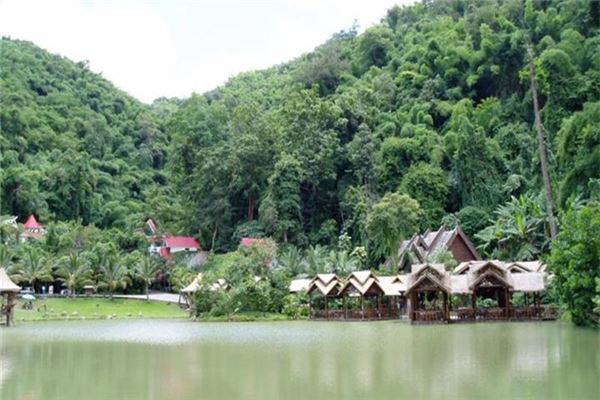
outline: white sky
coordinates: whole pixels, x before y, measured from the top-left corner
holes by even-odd
[[[214,88],[240,72],[263,68],[289,60],[311,50],[339,31],[350,27],[356,19],[361,31],[379,21],[394,4],[409,4],[416,0],[227,0],[188,1],[148,0],[144,1],[80,0],[0,0],[0,35],[30,41],[52,52],[66,56],[75,61],[89,60],[91,69],[100,73],[119,87],[146,103],[160,96],[188,97],[192,92],[201,93]]]

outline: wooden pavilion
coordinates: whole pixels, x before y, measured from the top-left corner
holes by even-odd
[[[382,313],[382,298],[385,292],[378,279],[370,270],[357,271],[350,274],[345,283],[340,290],[340,295],[342,296],[344,305],[344,315],[346,319],[381,319]],[[360,298],[360,310],[347,310],[347,297]],[[365,299],[367,302],[367,306],[365,310]]]
[[[0,297],[2,297],[2,308],[0,313],[0,317],[5,318],[5,322],[8,327],[14,322],[14,315],[15,299],[21,288],[13,282],[7,274],[4,268],[0,268]]]
[[[336,274],[328,273],[330,274],[318,274],[308,285],[307,292],[309,296],[309,303],[310,313],[316,318],[323,318],[327,319],[334,318],[343,318],[342,310],[329,310],[329,300],[339,297],[340,290],[342,286],[342,282]],[[319,309],[314,307],[315,300],[319,299],[323,299],[324,303],[324,309]]]
[[[408,314],[411,321],[417,323],[444,322],[449,321],[449,298],[451,294],[451,282],[450,275],[445,269],[444,264],[416,264],[412,266],[412,272],[408,278],[407,288],[405,294],[408,300]]]

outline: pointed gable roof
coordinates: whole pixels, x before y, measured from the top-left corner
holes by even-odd
[[[308,293],[310,294],[316,290],[323,296],[333,296],[337,295],[341,286],[341,282],[338,277],[334,274],[319,274],[314,278],[312,279],[308,286]]]
[[[479,254],[474,246],[468,237],[461,228],[457,225],[454,229],[448,230],[442,226],[436,231],[427,231],[420,235],[414,235],[411,239],[405,240],[401,243],[398,252],[398,266],[403,266],[408,253],[411,252],[415,255],[419,263],[424,263],[428,257],[441,250],[449,250],[453,245],[456,240],[460,240],[464,243],[474,260],[480,260]],[[385,263],[389,266],[389,261]]]
[[[24,222],[24,227],[27,229],[41,229],[42,227],[42,225],[40,225],[33,214],[31,214],[27,219],[25,223]]]
[[[0,293],[7,292],[15,292],[15,293],[19,292],[21,288],[12,281],[6,272],[4,268],[0,268]]]

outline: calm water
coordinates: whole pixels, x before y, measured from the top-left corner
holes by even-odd
[[[0,400],[100,399],[104,400],[135,399],[153,400],[172,399],[300,399],[305,400],[362,399],[600,399],[600,333],[557,323],[495,323],[445,326],[411,326],[401,322],[352,323],[312,322],[219,324],[206,324],[183,321],[107,321],[34,323],[0,331]]]

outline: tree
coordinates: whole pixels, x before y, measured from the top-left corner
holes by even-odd
[[[553,197],[548,168],[547,153],[544,129],[542,125],[540,114],[540,110],[538,98],[538,85],[533,52],[531,44],[528,44],[527,48],[529,76],[532,94],[535,125],[538,137],[538,147],[542,177],[548,217],[548,221],[550,228],[550,233],[552,240],[556,239],[557,233],[557,229],[554,214],[554,206]]]
[[[12,278],[19,282],[24,282],[30,285],[35,293],[35,284],[41,282],[48,282],[53,279],[50,266],[47,264],[47,260],[42,252],[30,247],[25,250],[25,255],[18,264],[16,264]]]
[[[419,202],[425,217],[421,227],[426,228],[433,228],[438,226],[444,214],[449,191],[448,179],[447,175],[441,168],[426,164],[421,164],[412,165],[403,178],[400,188],[402,192],[406,193]]]
[[[523,195],[518,198],[514,197],[508,202],[495,210],[496,220],[494,224],[487,227],[476,234],[475,238],[481,242],[480,249],[490,256],[495,258],[509,260],[534,260],[547,251],[550,243],[548,239],[548,230],[546,209],[540,196],[528,195]]]
[[[126,266],[122,263],[117,254],[114,253],[106,255],[104,263],[100,268],[101,276],[101,285],[105,287],[108,290],[110,299],[112,300],[114,292],[118,289],[126,289],[130,282],[129,272]]]
[[[291,235],[298,235],[302,229],[302,218],[301,213],[302,207],[300,193],[300,186],[303,174],[300,163],[293,157],[284,153],[276,164],[273,173],[269,179],[269,191],[266,199],[261,206],[260,214],[264,225],[272,233],[283,239],[284,243],[289,241]]]
[[[305,261],[302,256],[302,252],[298,248],[294,246],[286,246],[279,254],[278,259],[279,265],[287,271],[288,271],[290,275],[294,277],[299,275],[303,273],[305,269]]]
[[[387,193],[379,202],[374,205],[367,218],[367,230],[377,256],[382,257],[391,257],[394,266],[397,264],[397,252],[402,239],[411,235],[417,230],[422,211],[418,202],[407,195],[396,192],[391,193]]]
[[[326,258],[325,270],[329,273],[334,273],[343,276],[345,276],[358,269],[360,265],[359,260],[355,257],[351,255],[346,251],[331,250]]]
[[[61,259],[57,269],[57,274],[62,282],[63,281],[69,290],[71,295],[74,295],[81,286],[91,282],[90,276],[92,271],[87,260],[86,260],[85,255],[72,252],[68,256]]]
[[[570,314],[573,322],[578,325],[587,326],[600,326],[600,312],[595,309],[594,298],[600,296],[600,288],[596,283],[600,276],[600,202],[595,201],[583,206],[576,206],[568,210],[563,219],[562,229],[557,238],[553,243],[549,264],[551,270],[555,275],[553,282],[559,296],[561,303]]]
[[[144,284],[144,292],[146,295],[146,300],[149,301],[149,295],[148,288],[156,278],[156,276],[160,269],[160,267],[155,261],[152,257],[147,256],[143,256],[134,267],[134,274],[137,278],[142,280]]]

